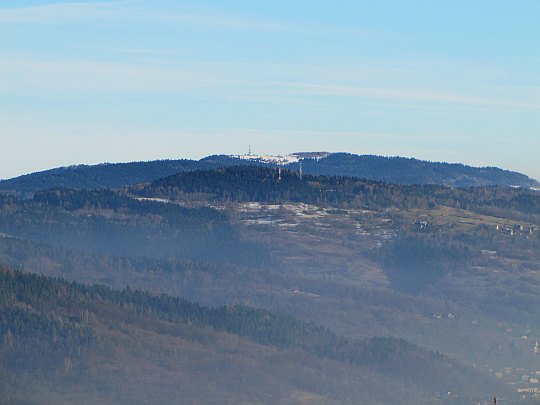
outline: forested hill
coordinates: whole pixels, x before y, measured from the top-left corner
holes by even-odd
[[[480,168],[457,164],[431,162],[408,158],[367,155],[357,155],[345,153],[332,153],[324,158],[316,159],[304,158],[302,162],[303,170],[306,174],[356,177],[399,184],[435,184],[459,187],[495,185],[528,187],[538,186],[538,182],[522,174],[492,167]],[[58,168],[0,181],[0,190],[30,197],[34,192],[55,187],[63,187],[77,189],[115,188],[128,185],[152,181],[181,172],[244,165],[275,166],[275,164],[254,159],[246,160],[224,155],[214,155],[198,160],[159,160],[155,161],[91,165],[82,165]],[[299,163],[292,163],[285,166],[291,170],[299,170]]]
[[[301,179],[298,172],[282,170],[280,179],[276,168],[251,167],[243,166],[178,174],[158,180],[147,186],[133,186],[130,191],[144,197],[178,198],[183,199],[190,195],[211,200],[244,202],[255,201],[263,203],[302,202],[312,204],[354,208],[383,209],[392,207],[405,209],[412,208],[428,208],[437,205],[468,209],[492,215],[502,214],[519,219],[527,219],[540,223],[540,193],[525,189],[505,187],[484,187],[454,188],[435,185],[399,185],[348,177],[336,177],[304,175]]]
[[[32,200],[23,200],[10,196],[0,196],[0,231],[18,237],[68,246],[88,252],[100,252],[118,256],[146,256],[156,258],[176,258],[245,264],[261,263],[268,259],[265,250],[260,244],[243,240],[238,227],[231,223],[224,213],[209,207],[187,208],[177,205],[148,201],[140,201],[111,190],[86,190],[52,189],[36,193]]]
[[[99,402],[141,402],[141,395],[154,398],[150,402],[169,402],[173,398],[199,402],[212,401],[212,393],[200,386],[183,390],[183,386],[203,380],[211,387],[228,378],[229,373],[240,373],[235,378],[246,380],[246,384],[231,384],[218,391],[223,401],[232,403],[251,391],[250,385],[238,367],[228,370],[222,352],[233,350],[235,363],[254,362],[267,373],[272,372],[265,357],[270,357],[272,362],[282,363],[303,355],[304,371],[324,360],[331,369],[334,363],[357,370],[364,370],[366,379],[376,376],[386,383],[384,393],[367,388],[363,395],[364,403],[377,403],[382,400],[397,400],[397,396],[406,392],[408,399],[434,403],[436,392],[460,393],[461,400],[495,389],[496,385],[476,372],[436,353],[429,352],[399,339],[385,338],[357,341],[338,336],[316,325],[263,310],[240,306],[213,308],[203,307],[178,298],[125,289],[121,291],[102,286],[88,286],[24,273],[0,266],[0,377],[11,384],[0,387],[1,402],[54,402],[77,401],[81,397]],[[174,375],[174,384],[163,389],[167,383],[161,380],[166,373],[181,371]],[[239,336],[232,348],[225,345],[230,339],[225,333]],[[247,352],[252,344],[258,344],[263,355]],[[309,378],[305,378],[301,389],[317,391],[318,387],[311,388]],[[148,376],[136,374],[152,368],[152,385],[148,385]],[[271,384],[280,376],[265,374],[265,385]],[[279,394],[275,389],[274,397],[265,400],[277,403]],[[58,389],[55,382],[62,380],[62,388]],[[267,391],[267,386],[259,386],[261,392]],[[138,379],[147,385],[138,387]],[[112,381],[101,381],[107,375]],[[330,384],[338,383],[330,376]],[[279,353],[287,349],[286,357]],[[354,391],[355,383],[348,388]]]
[[[359,155],[347,153],[329,153],[325,158],[302,158],[302,169],[305,174],[355,177],[398,184],[433,184],[460,187],[495,185],[508,186],[530,187],[539,186],[539,182],[523,174],[494,167],[473,167],[458,163],[432,162],[411,158],[378,156],[374,155]],[[219,163],[223,166],[243,165],[245,160],[228,156],[212,156],[204,159],[210,162]],[[291,163],[284,166],[288,169],[297,171],[301,168],[299,163]],[[310,156],[310,153],[301,153],[300,156]],[[257,162],[256,158],[253,162]]]
[[[6,180],[0,181],[0,190],[8,191],[28,196],[37,191],[57,187],[61,187],[77,189],[92,189],[120,187],[126,185],[150,181],[173,174],[189,170],[215,167],[211,165],[191,160],[161,160],[146,162],[139,162],[91,165],[81,165],[57,168],[45,171],[33,173]]]
[[[357,177],[400,184],[435,184],[459,187],[495,185],[529,187],[534,186],[536,182],[523,174],[494,167],[473,167],[462,164],[424,161],[412,158],[375,156],[376,155],[359,155],[344,153],[334,153],[323,159],[304,159],[303,164],[303,170],[307,173],[314,174]]]
[[[198,161],[189,159],[144,161],[124,163],[106,163],[95,165],[76,165],[37,172],[5,180],[0,180],[0,191],[31,198],[35,192],[52,188],[68,188],[82,190],[113,188],[153,181],[174,174],[196,170],[205,170],[223,167],[243,165],[265,165],[260,163],[219,156],[210,156]]]

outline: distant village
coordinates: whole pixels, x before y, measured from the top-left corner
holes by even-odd
[[[535,403],[540,402],[540,370],[527,370],[523,368],[518,368],[514,369],[510,367],[505,367],[495,373],[496,378],[508,384],[514,388],[521,401],[534,401]]]
[[[496,230],[504,232],[512,236],[530,236],[534,235],[537,230],[533,227],[525,227],[524,225],[520,224],[516,224],[512,226],[506,226],[497,224],[496,226]]]
[[[518,395],[519,399],[526,402],[540,403],[540,369],[532,369],[505,367],[499,370],[493,370],[494,374],[497,379],[506,383],[512,387]],[[524,334],[515,336],[512,343],[513,347],[531,355],[536,356],[540,359],[540,333],[536,333],[532,331],[528,331]],[[512,329],[506,329],[507,332],[512,333]]]

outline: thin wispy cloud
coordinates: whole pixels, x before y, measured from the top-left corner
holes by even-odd
[[[285,89],[290,89],[290,94],[297,94],[317,96],[344,97],[353,97],[372,98],[394,100],[435,102],[506,107],[534,109],[540,109],[540,103],[533,103],[485,98],[451,93],[439,92],[435,92],[423,89],[406,89],[378,88],[347,86],[325,85],[326,84],[286,83],[275,83]]]
[[[18,56],[0,61],[0,72],[4,78],[9,78],[2,86],[5,91],[40,92],[53,90],[58,93],[83,91],[95,93],[100,92],[171,92],[249,101],[316,104],[315,97],[383,100],[397,102],[419,102],[501,108],[540,109],[540,103],[516,100],[498,99],[423,88],[378,87],[359,86],[351,82],[340,84],[327,84],[321,79],[321,83],[308,83],[301,81],[276,81],[271,79],[272,71],[267,72],[271,77],[266,81],[255,76],[246,78],[245,71],[258,71],[255,67],[248,64],[242,64],[242,69],[238,69],[240,65],[203,63],[189,61],[154,64],[108,62],[79,59],[37,58]],[[369,76],[363,79],[369,82]],[[524,98],[528,94],[520,93]]]
[[[277,32],[290,33],[299,33],[317,35],[332,34],[362,36],[368,38],[385,38],[402,41],[406,39],[387,33],[353,27],[334,26],[329,24],[318,24],[286,20],[277,21],[259,18],[246,18],[235,15],[209,11],[201,12],[170,10],[166,12],[155,11],[158,7],[147,8],[148,3],[134,0],[115,0],[117,1],[73,2],[53,3],[34,6],[4,8],[0,7],[0,23],[10,24],[23,23],[56,23],[61,22],[74,23],[78,21],[85,21],[109,19],[117,19],[122,22],[131,21],[139,21],[190,25],[194,27],[219,29],[237,31]],[[154,5],[159,5],[160,1],[156,1]]]
[[[33,6],[12,8],[0,8],[0,23],[26,23],[30,22],[37,23],[75,22],[81,20],[118,19],[154,21],[210,26],[232,29],[263,30],[279,30],[286,29],[287,25],[283,23],[276,23],[255,19],[244,19],[232,16],[190,13],[182,13],[174,11],[166,13],[149,10],[139,6],[140,2],[125,0],[103,2],[74,2],[56,3]]]
[[[177,67],[154,67],[135,64],[74,59],[42,58],[12,58],[8,60],[0,61],[0,74],[5,78],[10,78],[3,86],[6,91],[19,92],[27,90],[32,92],[53,91],[57,93],[66,92],[77,92],[81,91],[92,92],[161,92],[181,91],[199,86],[203,83],[210,83],[213,79],[192,69],[188,70]]]
[[[534,7],[522,5],[507,9],[498,8],[489,20],[471,17],[485,15],[485,10],[474,2],[467,5],[471,18],[465,20],[450,3],[427,8],[422,1],[386,7],[377,2],[344,2],[338,6],[330,2],[233,2],[148,0],[5,0],[0,2],[0,132],[27,145],[29,137],[42,135],[52,139],[61,131],[67,139],[80,131],[90,139],[95,133],[105,133],[110,139],[139,132],[141,146],[145,136],[177,138],[195,147],[199,139],[214,139],[197,146],[202,151],[215,141],[216,149],[229,147],[236,130],[196,134],[181,128],[255,128],[251,136],[241,131],[243,143],[248,137],[281,138],[283,150],[309,143],[309,137],[342,140],[343,149],[354,150],[355,143],[372,152],[409,147],[409,142],[428,143],[444,142],[443,153],[451,147],[468,147],[474,137],[479,157],[485,155],[486,145],[504,145],[506,149],[517,148],[534,163],[540,103],[539,61],[533,39],[539,34]],[[494,22],[509,27],[518,18],[511,31],[495,30]],[[275,128],[294,132],[267,133]],[[15,157],[14,164],[27,158]],[[101,152],[96,142],[96,157]],[[522,157],[513,166],[519,168]]]
[[[8,24],[25,23],[52,23],[64,21],[72,21],[86,19],[120,18],[126,12],[126,8],[134,3],[128,0],[116,0],[118,1],[94,2],[75,2],[55,3],[31,6],[3,8],[0,5],[0,23]]]

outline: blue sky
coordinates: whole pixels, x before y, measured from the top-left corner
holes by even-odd
[[[199,157],[215,153],[244,153],[250,144],[254,152],[279,154],[309,150],[346,151],[355,153],[408,156],[437,161],[461,162],[477,166],[498,166],[540,177],[540,0],[492,1],[373,0],[367,1],[175,1],[155,0],[85,1],[2,0],[0,8],[0,179],[68,164]]]

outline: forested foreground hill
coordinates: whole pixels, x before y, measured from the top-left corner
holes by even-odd
[[[340,337],[316,325],[266,311],[241,306],[208,308],[174,297],[127,289],[117,290],[102,286],[88,286],[20,272],[0,266],[0,398],[3,403],[79,403],[85,402],[128,403],[222,403],[255,402],[356,403],[375,404],[392,402],[425,404],[449,402],[446,392],[453,392],[456,403],[464,404],[501,388],[478,373],[441,355],[423,350],[400,339],[382,338],[360,341]]]
[[[523,174],[493,167],[478,168],[459,164],[440,163],[408,158],[365,155],[357,155],[346,153],[332,153],[323,158],[303,158],[302,167],[305,173],[315,175],[346,176],[400,184],[434,184],[461,187],[494,185],[509,186],[517,186],[526,188],[539,185],[537,181]],[[152,181],[174,174],[196,170],[208,170],[222,167],[255,165],[277,167],[276,163],[253,159],[246,160],[226,155],[212,155],[197,161],[185,159],[122,163],[105,163],[97,165],[78,165],[47,170],[0,181],[0,191],[30,197],[34,192],[56,187],[83,189],[118,188],[123,186]],[[298,162],[286,165],[287,169],[297,171],[301,168]],[[302,156],[317,155],[303,152]]]
[[[532,190],[498,186],[457,188],[434,185],[399,185],[349,177],[305,175],[301,178],[297,172],[284,170],[279,175],[277,170],[263,167],[237,166],[226,168],[178,174],[154,181],[150,185],[130,187],[131,191],[140,196],[184,199],[193,196],[197,199],[205,198],[210,201],[231,202],[246,202],[253,201],[269,204],[282,203],[287,201],[347,208],[365,208],[378,210],[392,208],[406,209],[419,208],[428,208],[440,205],[477,211],[492,215],[511,216],[540,222],[540,193]]]

